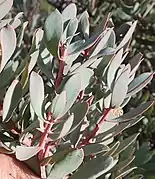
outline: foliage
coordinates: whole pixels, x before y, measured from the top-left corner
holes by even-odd
[[[1,81],[0,87],[1,111],[1,151],[10,154],[14,154],[18,160],[22,161],[28,165],[36,174],[42,178],[60,179],[66,177],[73,179],[100,178],[110,178],[115,179],[123,177],[131,178],[140,176],[134,176],[133,171],[138,167],[138,154],[133,152],[136,148],[135,142],[139,134],[137,133],[125,138],[120,134],[126,129],[134,125],[138,122],[143,119],[142,114],[154,104],[153,100],[142,103],[137,107],[127,112],[122,111],[132,97],[140,91],[152,80],[154,72],[145,72],[135,77],[138,68],[142,60],[141,54],[138,54],[129,61],[125,63],[126,57],[130,50],[129,45],[138,21],[132,23],[122,39],[116,41],[116,35],[114,31],[109,17],[98,26],[94,33],[90,33],[89,15],[86,11],[77,17],[77,9],[75,4],[71,4],[64,9],[61,14],[57,9],[52,11],[45,21],[43,29],[39,28],[35,30],[30,48],[27,48],[28,53],[24,56],[22,52],[25,48],[22,43],[23,36],[27,24],[21,22],[19,14],[10,19],[6,15],[11,8],[12,1],[3,0],[0,6],[4,11],[0,11],[1,19],[0,33],[1,55],[0,77]]]

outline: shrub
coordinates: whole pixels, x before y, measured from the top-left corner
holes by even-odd
[[[139,134],[137,133],[125,138],[121,137],[122,132],[140,121],[144,112],[153,105],[154,101],[149,101],[126,113],[122,112],[124,107],[134,95],[147,85],[152,80],[154,73],[150,72],[146,72],[141,74],[135,78],[136,71],[143,60],[141,54],[137,54],[129,62],[123,63],[130,49],[129,45],[137,23],[137,21],[133,22],[125,35],[121,40],[116,42],[116,36],[112,26],[110,16],[103,20],[96,28],[92,34],[89,33],[89,16],[86,11],[77,18],[77,9],[75,4],[71,4],[61,13],[56,9],[48,16],[44,24],[44,29],[38,28],[35,32],[32,40],[32,44],[25,58],[20,58],[22,39],[27,22],[24,22],[17,37],[15,31],[21,22],[19,18],[21,13],[17,15],[12,19],[3,18],[11,8],[13,1],[4,0],[0,5],[2,10],[0,14],[1,22],[0,38],[1,50],[0,82],[1,112],[1,151],[10,154],[14,154],[17,160],[22,161],[30,167],[36,174],[42,178],[61,179],[65,177],[70,179],[105,178],[113,178],[115,179],[127,176],[131,178],[139,177],[139,175],[133,176],[132,172],[137,167],[132,163],[134,159],[135,142]]]

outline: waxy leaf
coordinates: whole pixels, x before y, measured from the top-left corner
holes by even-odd
[[[28,21],[27,21],[23,23],[21,29],[17,38],[17,47],[19,48],[21,46],[24,35],[25,30],[28,24]]]
[[[109,150],[109,147],[105,145],[97,143],[93,143],[95,144],[90,144],[83,147],[84,153],[85,156],[92,155],[107,151]]]
[[[89,25],[90,27],[89,22],[89,15],[87,11],[84,11],[80,17],[79,21],[80,27],[81,30],[85,39],[87,39],[89,36]]]
[[[43,166],[49,164],[53,164],[58,162],[64,159],[68,154],[74,150],[75,149],[73,149],[69,147],[68,147],[63,150],[58,151],[56,152],[51,156],[45,158],[41,161],[41,165]]]
[[[0,2],[0,20],[10,11],[13,4],[13,0],[4,0]]]
[[[102,57],[106,55],[109,55],[114,54],[115,50],[110,48],[106,48],[102,50],[101,50],[98,54],[90,58],[76,69],[70,74],[77,73],[79,71],[83,70],[83,69],[88,67],[92,65],[93,67],[93,63],[97,63],[95,62],[100,61],[100,57]]]
[[[113,162],[114,162],[112,157],[110,156],[106,157],[100,157],[94,158],[80,167],[78,171],[74,173],[71,177],[68,178],[70,179],[87,179],[96,178],[102,175],[110,170],[113,166]]]
[[[42,79],[40,75],[35,72],[32,72],[30,76],[30,84],[29,88],[30,92],[30,100],[33,108],[37,116],[41,119],[43,119],[42,111],[42,107],[44,99],[44,84]]]
[[[3,105],[3,121],[5,122],[11,117],[12,113],[15,109],[21,98],[22,94],[22,89],[21,85],[18,80],[14,80],[11,85],[8,89],[5,95]]]
[[[123,178],[134,170],[138,168],[137,167],[133,167],[129,169],[127,169],[120,174],[119,174],[114,178],[116,179],[120,179],[120,177],[124,177]]]
[[[36,146],[29,147],[25,146],[17,146],[15,150],[15,154],[17,159],[21,161],[24,161],[29,159],[36,155],[41,149],[40,147]]]
[[[81,76],[78,74],[74,74],[76,75],[71,76],[67,82],[66,83],[63,89],[65,92],[66,90],[66,105],[62,113],[61,114],[62,116],[71,108],[78,96],[81,90]]]
[[[136,27],[137,23],[137,21],[135,21],[131,26],[126,34],[123,39],[118,46],[117,49],[118,50],[124,47],[131,38]]]
[[[154,73],[151,73],[148,72],[144,73],[135,78],[129,85],[127,95],[126,97],[129,97],[134,95],[142,89],[152,80]]]
[[[28,65],[28,73],[30,73],[36,64],[39,54],[39,50],[37,50],[33,52],[30,56],[30,61]]]
[[[74,114],[72,114],[66,119],[62,119],[64,120],[66,121],[64,121],[59,124],[58,125],[54,131],[53,129],[53,132],[50,136],[51,139],[55,140],[61,138],[62,138],[67,135],[68,135],[71,128],[73,124],[74,118]]]
[[[126,96],[128,90],[129,72],[130,72],[128,69],[122,73],[118,79],[115,84],[112,92],[111,105],[113,107],[120,107],[120,106],[124,100]]]
[[[16,47],[16,34],[13,28],[11,27],[13,26],[8,25],[7,26],[2,28],[0,32],[0,39],[2,51],[2,58],[0,66],[0,71],[1,73],[3,69],[7,63],[10,59],[12,55],[13,54]]]
[[[70,115],[66,121],[65,121],[59,136],[59,138],[61,138],[68,134],[68,133],[72,126],[74,118],[74,117],[73,113],[72,115]]]
[[[118,163],[111,171],[111,172],[115,172],[114,171],[116,172],[119,171],[120,172],[121,171],[131,164],[135,158],[135,156],[133,156],[129,157],[129,158]]]
[[[122,122],[126,122],[131,120],[132,119],[136,118],[149,109],[154,103],[154,101],[150,101],[145,103],[144,103],[137,107],[138,108],[132,109],[132,110],[117,118],[113,119],[113,121]]]
[[[63,24],[62,23],[62,17],[60,13],[56,8],[48,17],[45,22],[44,28],[45,32],[45,43],[47,47],[47,48],[51,54],[55,57],[58,57],[59,55],[59,48],[58,50],[59,43],[62,33]]]
[[[68,24],[64,31],[64,32],[61,38],[62,38],[62,42],[68,41],[66,42],[70,43],[72,39],[73,38],[75,33],[76,33],[78,26],[78,19],[76,18],[72,19],[71,19]]]
[[[63,22],[64,22],[71,19],[76,18],[77,12],[77,8],[75,4],[73,3],[72,3],[66,7],[63,11],[62,14],[62,18]]]
[[[90,57],[92,57],[96,55],[103,49],[106,47],[106,43],[107,43],[110,37],[112,30],[113,29],[111,29],[107,31],[103,36],[96,46]]]
[[[137,65],[137,63],[138,65],[141,60],[143,55],[140,53],[136,54],[129,62],[130,66],[131,64],[131,69],[133,70]]]
[[[54,119],[60,118],[61,116],[61,112],[62,114],[66,104],[66,91],[62,91],[59,95],[56,95],[56,96],[53,100],[52,102],[51,111],[53,115]]]
[[[134,142],[135,142],[135,141],[137,138],[139,134],[135,134],[127,138],[122,141],[121,142],[118,148],[114,153],[113,156],[115,156],[119,154],[123,151]]]
[[[76,170],[82,163],[84,158],[84,153],[82,149],[77,149],[73,151],[66,155],[62,160],[57,162],[52,168],[50,174],[48,178],[55,179],[62,179],[62,178]]]
[[[108,139],[105,137],[109,135],[109,138],[114,137],[125,130],[125,129],[129,127],[131,125],[128,123],[121,123],[121,124],[113,126],[113,127],[106,131],[97,135],[95,138],[98,140],[96,141],[104,141]]]
[[[110,89],[115,76],[117,70],[123,61],[122,54],[123,56],[123,49],[121,49],[114,57],[111,62],[108,70],[107,77],[107,82]]]
[[[71,108],[70,112],[74,114],[74,120],[71,128],[69,132],[67,133],[70,133],[74,131],[82,122],[88,111],[88,104],[85,102],[80,103],[82,102],[76,104]]]
[[[93,70],[92,70],[88,68],[84,68],[82,69],[76,73],[79,74],[81,78],[81,90],[84,90],[89,84],[90,80],[94,73]]]
[[[78,41],[70,45],[69,49],[68,50],[68,55],[74,54],[79,52],[83,52],[82,51],[87,49],[93,45],[94,44],[95,44],[98,39],[101,35],[102,34],[98,34],[96,35],[95,35],[91,37],[85,41],[86,40],[81,40],[80,43]]]
[[[114,143],[111,147],[109,151],[102,155],[105,156],[112,156],[113,154],[118,148],[120,144],[120,142],[118,141]]]

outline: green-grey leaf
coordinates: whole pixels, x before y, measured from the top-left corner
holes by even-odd
[[[73,3],[72,3],[69,5],[63,10],[62,15],[63,22],[64,22],[71,19],[76,18],[77,12],[77,8],[75,4]]]
[[[118,50],[124,47],[126,44],[131,38],[136,27],[137,23],[137,21],[135,21],[131,26],[126,34],[118,46],[117,49]]]
[[[113,158],[110,156],[106,157],[99,157],[95,158],[84,164],[80,167],[78,171],[74,173],[71,177],[68,178],[70,179],[89,179],[96,178],[102,175],[110,170],[113,166]]]
[[[85,102],[80,103],[82,102],[76,104],[71,108],[70,112],[74,114],[74,119],[73,124],[69,132],[67,133],[70,133],[74,131],[82,122],[88,111],[88,104]]]
[[[95,137],[97,140],[98,141],[102,141],[107,140],[107,137],[105,137],[109,135],[109,138],[114,137],[130,126],[130,124],[128,123],[122,123],[120,124],[115,126],[104,132],[99,134]]]
[[[45,158],[41,161],[41,165],[43,166],[49,164],[53,164],[58,162],[62,160],[66,157],[66,155],[73,151],[75,149],[73,149],[69,147],[68,147],[64,149],[56,152],[51,156]]]
[[[36,64],[39,54],[39,50],[37,50],[33,52],[30,56],[30,61],[28,67],[28,73],[30,73]]]
[[[84,11],[80,17],[79,24],[80,24],[80,28],[86,40],[89,36],[89,15],[87,11]]]
[[[107,75],[107,82],[110,89],[111,87],[111,85],[113,81],[117,70],[121,64],[123,60],[122,56],[123,54],[123,49],[121,49],[115,56],[112,60],[109,67]]]
[[[118,171],[120,172],[121,171],[131,164],[135,158],[135,156],[132,156],[127,159],[119,162],[111,171],[111,172]]]
[[[59,136],[59,138],[61,138],[68,134],[68,133],[72,126],[74,119],[74,115],[72,115],[74,114],[70,115],[66,121],[65,121]]]
[[[0,2],[0,20],[9,12],[13,4],[13,0],[4,0]]]
[[[78,96],[81,90],[81,76],[78,74],[74,74],[76,75],[71,76],[67,82],[66,83],[63,89],[65,92],[66,90],[66,105],[61,115],[63,115],[71,108]]]
[[[42,111],[42,107],[44,99],[44,84],[42,79],[40,75],[35,72],[32,72],[30,76],[30,84],[29,89],[30,87],[29,91],[30,89],[30,98],[32,106],[37,116],[41,119],[43,119]]]
[[[84,158],[84,153],[82,149],[77,149],[73,151],[66,155],[66,157],[60,161],[55,164],[52,168],[49,176],[48,179],[62,179],[62,178],[76,170],[82,163]]]
[[[94,74],[93,70],[92,70],[88,68],[84,68],[82,69],[76,73],[79,74],[81,78],[81,90],[83,90],[88,86],[90,79],[93,75]]]
[[[109,147],[105,145],[97,143],[91,143],[93,144],[89,144],[83,147],[84,153],[85,156],[92,155],[107,151],[109,150]]]
[[[105,46],[109,39],[112,31],[112,29],[109,30],[104,34],[102,38],[96,46],[90,57],[92,57],[98,54],[101,50],[105,48],[107,46]]]
[[[15,154],[17,159],[21,161],[24,161],[29,159],[34,156],[39,152],[41,148],[37,146],[28,147],[26,146],[17,146],[15,150]]]
[[[115,84],[112,92],[111,105],[113,107],[120,107],[120,106],[123,102],[126,96],[128,90],[129,76],[130,71],[128,70],[127,70],[123,72],[118,79]]]
[[[8,89],[5,95],[3,105],[3,121],[5,121],[5,122],[11,117],[12,113],[16,107],[22,95],[22,89],[21,85],[18,80],[14,80],[11,85]]]
[[[58,57],[59,56],[59,52],[58,48],[60,39],[62,34],[62,30],[63,26],[62,21],[62,17],[60,13],[56,8],[48,17],[45,22],[44,28],[45,30],[45,43],[47,47],[47,48],[51,54],[55,57]]]
[[[137,138],[139,134],[140,133],[136,134],[135,134],[127,138],[122,141],[121,142],[118,148],[114,153],[113,156],[115,156],[119,154],[123,151],[134,142],[135,142],[135,141]]]
[[[56,96],[53,100],[51,108],[51,111],[53,115],[54,119],[60,118],[61,117],[61,113],[62,114],[66,104],[66,91],[62,91],[59,95],[56,95]]]
[[[11,27],[13,26],[8,25],[7,26],[2,28],[0,32],[0,37],[2,52],[2,58],[0,66],[0,71],[1,73],[3,69],[7,63],[10,59],[12,55],[13,54],[16,47],[16,35],[15,30]]]
[[[70,20],[66,28],[65,29],[63,34],[61,38],[62,38],[62,42],[68,41],[66,42],[70,43],[72,39],[73,38],[75,33],[76,33],[78,26],[78,19],[76,18],[74,18]]]
[[[133,170],[137,169],[137,167],[133,167],[129,169],[127,169],[120,174],[117,175],[115,179],[120,179],[118,178],[123,177],[127,175],[133,171]]]
[[[21,46],[24,35],[25,30],[28,24],[28,21],[27,21],[23,23],[20,31],[17,38],[17,47],[19,48]]]
[[[134,95],[142,89],[152,80],[154,73],[151,73],[148,72],[144,73],[135,78],[129,85],[127,95],[126,97],[129,97]]]
[[[121,122],[125,122],[135,118],[139,116],[150,108],[154,103],[154,101],[149,101],[145,103],[144,103],[137,107],[138,108],[133,109],[125,114],[117,118],[113,119],[114,121]]]

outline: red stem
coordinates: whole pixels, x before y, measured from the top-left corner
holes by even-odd
[[[45,158],[49,156],[49,152],[52,146],[54,145],[53,142],[49,142],[45,147],[45,150],[43,158]]]
[[[41,160],[43,157],[44,153],[47,140],[48,136],[49,133],[53,124],[52,114],[49,112],[48,114],[47,121],[50,122],[46,125],[45,130],[41,137],[40,144],[41,149],[39,153],[39,159]]]
[[[46,144],[48,137],[48,135],[50,131],[53,124],[53,120],[51,112],[48,112],[47,119],[47,121],[50,123],[45,123],[45,127],[44,134],[43,132],[41,137],[40,144],[41,149],[38,155],[39,160],[42,160],[44,157],[46,153]],[[41,166],[40,164],[41,178],[46,178],[46,175],[45,166]]]
[[[56,81],[55,82],[55,87],[57,88],[60,84],[63,78],[63,77],[64,63],[65,65],[64,61],[60,60],[59,63],[59,69]]]
[[[84,146],[88,144],[89,144],[90,139],[94,138],[96,134],[100,128],[101,126],[104,122],[105,120],[106,122],[106,118],[111,109],[109,107],[108,109],[104,109],[103,115],[101,119],[93,130],[90,135],[86,136],[86,138],[82,140],[81,145],[80,143],[80,147],[83,146]]]

